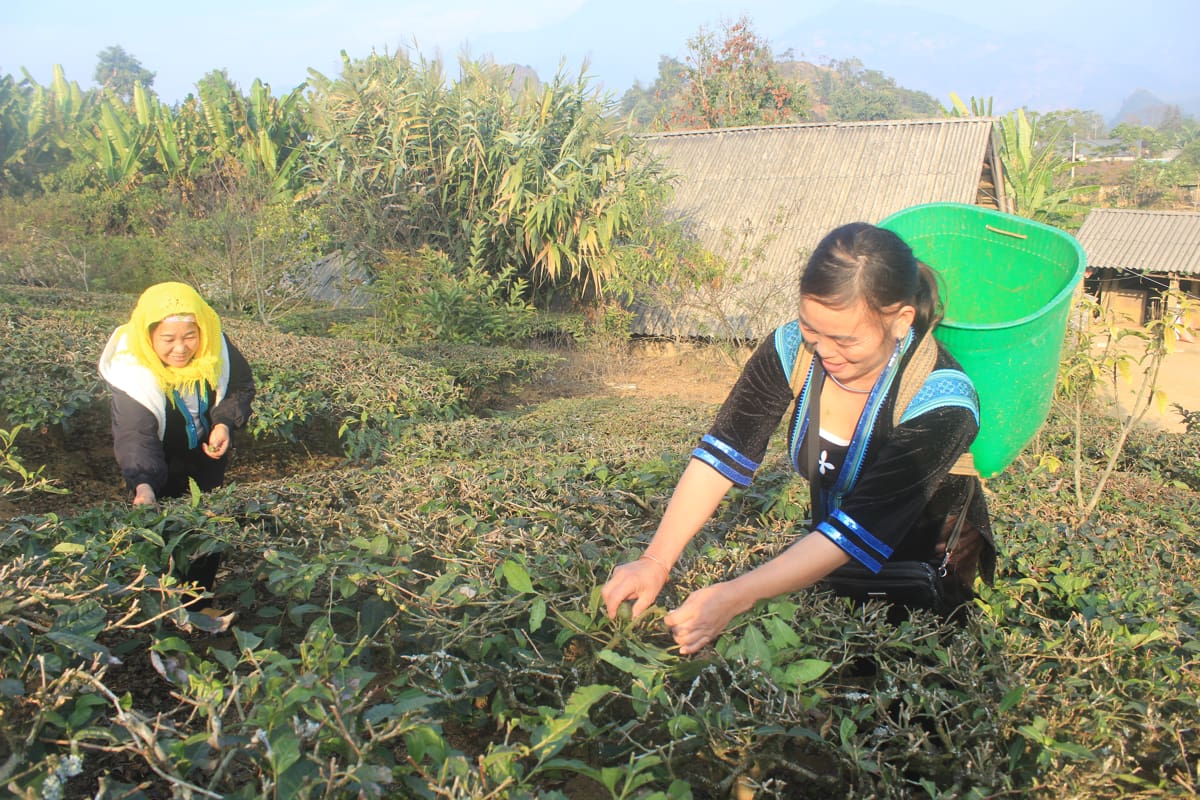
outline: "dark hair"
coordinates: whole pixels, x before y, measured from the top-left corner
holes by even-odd
[[[833,307],[844,307],[861,298],[872,313],[880,317],[890,308],[904,304],[915,307],[914,329],[919,336],[940,321],[941,312],[936,274],[925,264],[917,260],[909,246],[894,232],[862,222],[855,222],[838,227],[826,235],[815,248],[800,276],[800,295]]]

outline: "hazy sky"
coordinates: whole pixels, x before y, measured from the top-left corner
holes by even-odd
[[[743,0],[739,4],[714,0],[318,0],[212,0],[191,4],[126,0],[120,3],[83,3],[78,0],[3,0],[0,16],[0,72],[20,77],[24,66],[39,83],[49,83],[53,63],[63,64],[67,77],[89,88],[99,51],[118,44],[156,74],[154,88],[168,103],[182,99],[206,72],[222,68],[245,89],[257,76],[281,96],[305,80],[309,67],[331,76],[340,71],[342,49],[352,57],[402,49],[454,63],[461,52],[534,67],[542,78],[551,77],[561,64],[573,76],[586,64],[595,82],[618,96],[636,80],[647,86],[656,78],[659,56],[685,57],[687,40],[703,26],[714,29],[744,13],[778,54],[790,48],[795,56],[816,62],[854,56],[908,88],[925,91],[946,104],[949,92],[995,96],[1000,111],[1019,105],[1045,110],[1093,102],[1103,114],[1112,114],[1130,86],[1150,89],[1172,103],[1200,97],[1200,0],[1093,1],[1027,0],[987,3],[960,0]]]

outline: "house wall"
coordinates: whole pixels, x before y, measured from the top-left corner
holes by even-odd
[[[1102,278],[1099,287],[1099,299],[1101,307],[1106,311],[1113,313],[1117,320],[1141,325],[1145,322],[1150,296],[1148,289],[1142,285],[1140,278],[1132,276]]]
[[[1140,325],[1157,316],[1163,289],[1168,285],[1194,298],[1200,298],[1200,279],[1174,279],[1164,275],[1150,275],[1146,276],[1125,274],[1105,269],[1095,287],[1098,291],[1099,302],[1102,308],[1113,313],[1118,321]],[[1187,312],[1185,321],[1189,327],[1200,331],[1200,302]]]

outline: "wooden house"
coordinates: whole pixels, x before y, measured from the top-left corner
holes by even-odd
[[[1157,314],[1163,292],[1172,289],[1200,298],[1200,212],[1184,211],[1155,211],[1124,209],[1093,209],[1086,218],[1077,236],[1087,255],[1089,291],[1096,295],[1102,306],[1115,312],[1120,317],[1140,326]],[[1200,314],[1193,313],[1187,322],[1192,328],[1200,327]]]

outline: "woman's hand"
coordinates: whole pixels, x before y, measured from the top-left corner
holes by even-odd
[[[134,506],[145,505],[157,505],[157,499],[153,489],[149,484],[144,483],[137,485],[132,503]]]
[[[609,619],[614,619],[621,604],[627,600],[635,601],[630,614],[635,619],[653,604],[669,577],[667,568],[649,559],[640,559],[620,565],[615,568],[612,575],[602,589],[601,594],[606,606],[606,612]]]
[[[229,427],[221,422],[213,426],[207,442],[202,445],[204,453],[211,458],[215,459],[219,459],[228,451],[231,440]]]
[[[665,616],[664,620],[680,650],[681,656],[697,652],[717,638],[735,616],[747,610],[753,605],[738,590],[733,582],[724,582],[711,585],[692,593],[683,604]]]

